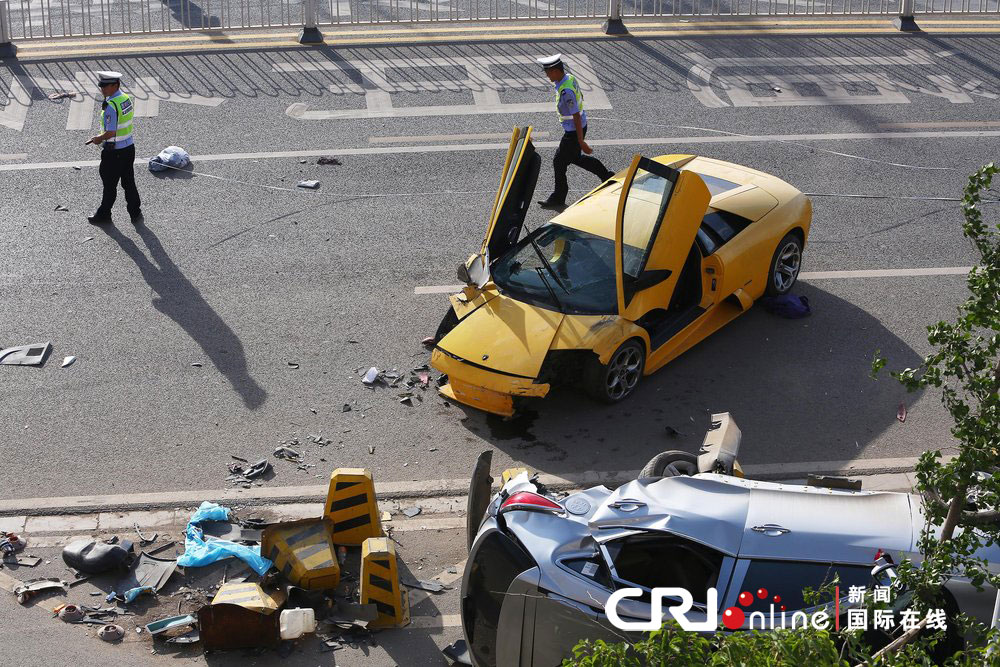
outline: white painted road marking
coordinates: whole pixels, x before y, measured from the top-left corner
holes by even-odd
[[[888,73],[846,72],[842,68],[854,66],[931,66],[937,63],[924,49],[904,50],[902,56],[777,57],[745,57],[711,58],[699,51],[683,54],[695,64],[688,69],[687,86],[697,100],[708,108],[741,107],[770,107],[820,105],[902,104],[911,102],[902,90],[940,97],[954,103],[972,103],[972,95],[996,100],[1000,95],[983,89],[982,80],[971,80],[959,86],[948,74],[928,74],[927,78],[934,86],[918,86],[904,82],[890,80]],[[773,67],[830,68],[837,70],[821,73],[769,74],[764,75],[716,74],[717,69]],[[723,100],[713,89],[713,76],[715,86],[726,92],[732,104]]]
[[[814,272],[803,272],[799,273],[799,279],[807,281],[818,280],[871,278],[906,277],[954,275],[966,275],[972,267],[931,267],[926,268],[863,270],[820,271]],[[455,293],[461,291],[466,285],[438,285],[436,286],[418,286],[414,288],[414,295],[423,295],[447,293]]]
[[[411,58],[401,59],[274,63],[271,69],[276,72],[297,73],[312,71],[327,71],[340,72],[351,79],[350,83],[330,84],[333,93],[364,95],[365,109],[312,110],[306,103],[294,103],[287,108],[286,115],[301,120],[317,120],[475,115],[481,114],[554,112],[554,102],[551,95],[552,85],[540,72],[537,77],[498,77],[491,73],[490,67],[517,64],[536,65],[535,57],[494,55],[479,57]],[[567,54],[567,58],[584,94],[586,109],[612,109],[611,104],[595,73],[588,57],[582,54]],[[391,95],[398,93],[439,92],[443,90],[471,93],[472,104],[393,107]],[[467,78],[459,80],[390,81],[388,70],[455,66],[464,69]],[[526,103],[503,103],[498,91],[509,88],[519,89],[538,88],[548,93],[545,101]],[[353,82],[360,77],[365,85]]]
[[[881,123],[876,126],[880,129],[933,129],[993,127],[1000,127],[1000,121],[949,121],[945,122],[913,122],[891,123]]]
[[[748,143],[907,139],[918,138],[951,139],[999,137],[1000,130],[966,130],[953,132],[939,131],[915,131],[820,134],[770,135],[723,135],[612,139],[587,141],[592,146],[621,146],[688,145],[726,143]],[[391,155],[413,153],[446,153],[468,151],[507,151],[510,142],[496,143],[452,144],[400,146],[375,146],[360,148],[335,148],[265,152],[193,155],[193,162],[224,161],[254,159],[291,158],[362,155]],[[0,165],[0,171],[10,171],[65,168],[74,166],[89,167],[99,166],[98,160],[75,160],[67,161]],[[535,142],[536,147],[553,148],[559,146],[557,141]],[[147,159],[141,158],[136,163],[145,165]]]
[[[66,131],[89,130],[97,124],[97,104],[101,98],[98,93],[96,73],[76,71],[72,80],[54,79],[46,76],[30,77],[16,74],[12,82],[10,99],[0,114],[0,125],[21,132],[32,101],[30,92],[36,90],[42,91],[77,92],[69,99]],[[226,99],[219,97],[208,97],[186,93],[164,92],[155,77],[138,77],[133,85],[122,87],[135,101],[135,115],[139,117],[154,117],[159,115],[161,102],[168,102],[213,107],[221,105]]]
[[[379,137],[375,136],[369,137],[369,143],[376,144],[401,143],[428,143],[438,141],[483,140],[509,140],[511,134],[496,133],[492,134],[464,134],[442,135],[424,135],[389,137]],[[543,131],[532,131],[532,139],[549,137],[551,133]]]
[[[0,154],[0,161],[10,161],[23,160],[28,158],[28,154],[24,153],[17,154]]]

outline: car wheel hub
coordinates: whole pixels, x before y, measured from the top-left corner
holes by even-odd
[[[791,288],[797,277],[799,272],[801,261],[801,251],[796,243],[792,242],[787,244],[781,249],[775,262],[774,281],[775,288],[780,292],[784,292]]]
[[[609,397],[616,400],[622,398],[631,392],[638,382],[641,359],[638,351],[632,348],[618,352],[609,365],[607,376],[607,390]]]

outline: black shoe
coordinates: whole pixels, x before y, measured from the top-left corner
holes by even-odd
[[[131,221],[133,225],[138,226],[143,224],[145,220],[143,215],[141,212],[131,217]]]
[[[546,209],[560,211],[564,210],[566,206],[565,202],[560,202],[550,197],[546,200],[537,202],[541,208]]]
[[[94,225],[111,223],[113,219],[109,216],[103,216],[97,214],[90,216],[89,215],[87,219],[89,223]]]

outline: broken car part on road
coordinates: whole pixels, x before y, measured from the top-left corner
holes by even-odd
[[[52,347],[50,342],[37,344],[17,346],[0,349],[0,364],[9,365],[22,365],[39,366],[43,364],[51,352]]]

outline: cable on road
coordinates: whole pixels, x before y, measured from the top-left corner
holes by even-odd
[[[772,138],[771,142],[788,144],[832,155],[897,167],[921,170],[938,171],[959,171],[952,167],[942,167],[904,164],[830,150],[795,141]],[[658,124],[617,118],[599,117],[594,116],[589,118],[595,120],[628,123],[653,127],[699,131],[752,139],[758,135],[750,135],[729,131],[693,126],[666,124]]]

